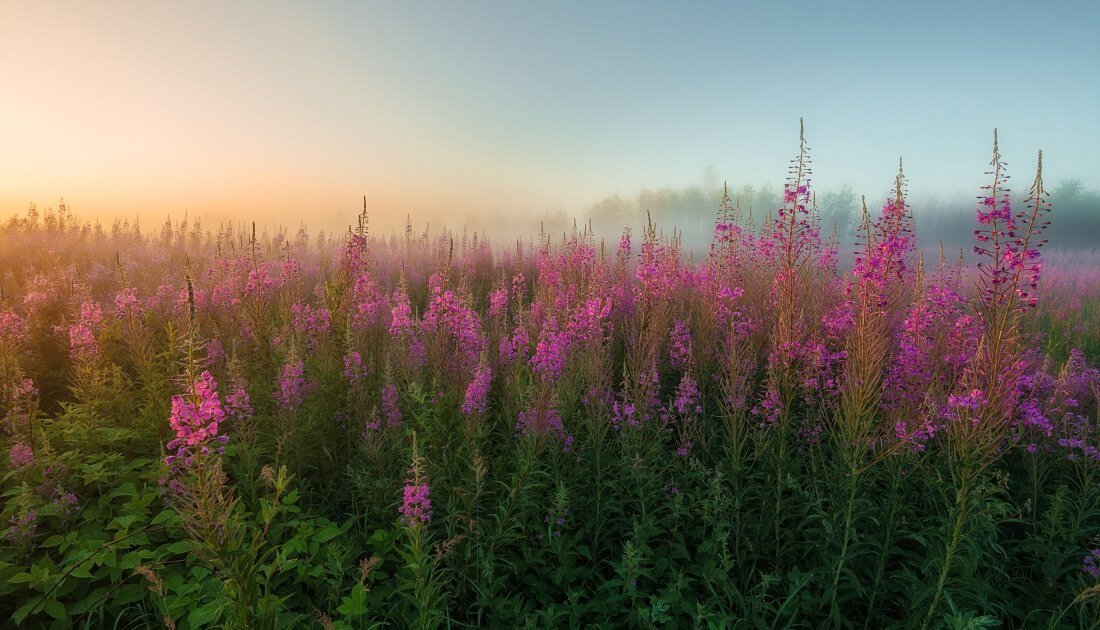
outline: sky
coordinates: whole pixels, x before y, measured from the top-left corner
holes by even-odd
[[[995,126],[1018,189],[1033,176],[1036,150],[1043,148],[1047,181],[1078,176],[1090,187],[1100,187],[1094,152],[1100,144],[1099,2],[643,2],[202,2],[106,2],[0,3],[0,216],[55,205],[62,196],[81,218],[136,217],[155,226],[167,217],[200,216],[339,230],[353,221],[365,195],[375,225],[403,224],[405,215],[455,224],[474,214],[576,213],[609,194],[700,183],[707,171],[735,183],[781,183],[798,143],[798,118],[804,117],[818,188],[848,183],[871,196],[886,194],[901,155],[914,190],[974,190],[983,183]]]

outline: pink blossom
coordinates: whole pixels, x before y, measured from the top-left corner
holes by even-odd
[[[354,388],[359,386],[365,378],[366,374],[362,356],[358,351],[352,350],[343,356],[343,374],[349,385]]]
[[[383,412],[385,416],[387,426],[391,428],[398,428],[402,425],[403,419],[403,415],[400,406],[400,399],[397,386],[393,384],[387,384],[382,387],[381,396]]]
[[[331,315],[328,309],[321,307],[315,308],[307,304],[295,303],[291,308],[291,320],[294,331],[305,339],[308,348],[313,349],[316,345],[331,332]]]
[[[70,355],[72,359],[94,358],[99,356],[99,350],[95,337],[95,332],[102,323],[103,315],[100,306],[94,302],[83,302],[80,307],[78,321],[69,326],[70,348]]]
[[[490,367],[482,363],[478,369],[473,379],[469,384],[466,390],[464,400],[461,409],[465,415],[484,415],[487,409],[488,399],[492,375]]]
[[[23,442],[15,442],[12,446],[9,452],[9,457],[11,469],[15,471],[21,470],[29,466],[33,466],[35,462],[34,454],[31,448]]]
[[[114,300],[116,316],[122,319],[140,316],[143,312],[143,307],[141,302],[137,297],[135,288],[130,287],[123,289],[116,294]]]
[[[305,378],[305,368],[303,359],[296,359],[283,365],[277,384],[277,390],[275,396],[277,402],[282,410],[291,412],[297,409],[302,403],[305,397],[317,387],[316,382]]]
[[[224,444],[226,440],[225,436],[219,436],[219,425],[225,421],[225,413],[221,404],[213,377],[208,371],[204,371],[191,385],[191,394],[173,396],[169,423],[176,432],[176,438],[170,441],[167,446],[168,451],[175,451],[175,455],[168,457],[166,461],[171,465],[177,459],[189,459],[196,450],[205,451],[209,445],[216,443]]]
[[[415,528],[426,524],[431,520],[432,512],[429,486],[421,480],[407,480],[404,489],[403,502],[399,510],[402,522],[411,528]]]
[[[569,451],[573,442],[573,436],[566,433],[560,415],[557,410],[552,408],[548,409],[531,408],[520,412],[515,428],[521,436],[530,437],[548,437],[560,443],[565,451]]]
[[[26,334],[26,323],[18,314],[13,311],[0,311],[0,345],[14,348],[22,343]]]

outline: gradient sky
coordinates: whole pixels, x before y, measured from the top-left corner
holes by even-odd
[[[1036,149],[1044,148],[1047,181],[1076,176],[1097,187],[1095,151],[1100,143],[1099,2],[667,2],[464,2],[67,2],[6,2],[0,9],[0,216],[55,204],[61,196],[83,217],[139,216],[153,224],[189,213],[334,228],[351,223],[365,193],[375,218],[446,216],[452,224],[472,212],[578,211],[609,193],[699,183],[707,166],[734,183],[780,181],[797,146],[798,118],[805,117],[819,187],[847,182],[870,195],[885,195],[901,154],[914,189],[974,190],[983,182],[993,127],[1000,127],[1003,152],[1019,189],[1032,176]]]

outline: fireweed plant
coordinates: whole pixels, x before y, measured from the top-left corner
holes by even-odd
[[[975,251],[957,254],[921,241],[902,168],[882,198],[868,198],[854,235],[823,229],[811,180],[810,152],[804,129],[777,208],[751,208],[722,191],[709,249],[695,252],[652,220],[607,242],[587,224],[502,244],[467,231],[405,229],[389,236],[373,233],[366,210],[343,236],[172,220],[154,229],[121,220],[108,228],[79,221],[68,207],[29,211],[0,225],[0,604],[5,624],[33,627],[519,627],[580,626],[932,628],[993,627],[1095,628],[1100,624],[1100,260],[1095,252],[1039,253],[1050,212],[1040,161],[1027,199],[1011,198],[998,142],[975,216]]]

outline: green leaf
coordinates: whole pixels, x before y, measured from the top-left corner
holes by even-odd
[[[221,615],[221,606],[219,602],[213,601],[192,610],[187,617],[188,624],[193,627],[207,627],[213,624]]]
[[[174,554],[187,553],[190,549],[190,545],[188,541],[185,540],[181,541],[177,541],[163,548],[169,553]]]
[[[49,548],[58,546],[62,544],[65,540],[63,536],[55,534],[47,538],[41,545],[41,546]]]
[[[8,583],[13,584],[25,583],[30,582],[34,580],[34,576],[29,573],[23,572],[15,575],[8,579]]]
[[[316,540],[323,543],[327,542],[340,535],[342,532],[340,528],[334,524],[330,524],[315,535]]]
[[[43,610],[52,617],[59,620],[66,620],[66,611],[65,606],[55,599],[50,598],[43,605]]]
[[[32,599],[26,602],[21,606],[12,614],[11,619],[17,624],[21,624],[27,617],[30,613],[32,609],[36,607],[37,603],[37,599]]]
[[[172,523],[176,523],[180,521],[178,515],[172,509],[165,509],[160,512],[152,519],[151,524],[156,525]]]

